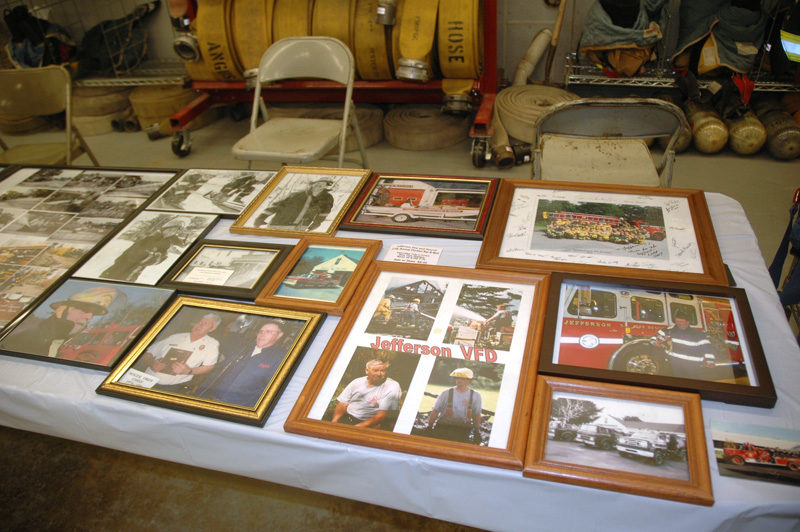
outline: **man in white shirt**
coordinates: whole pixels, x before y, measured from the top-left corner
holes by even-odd
[[[388,362],[374,359],[366,363],[366,376],[357,378],[348,384],[337,398],[338,402],[332,417],[332,423],[343,423],[361,427],[382,428],[392,427],[381,427],[381,422],[386,418],[388,411],[398,409],[401,392],[400,384],[387,376]]]
[[[482,406],[482,398],[480,393],[469,387],[475,375],[470,368],[457,368],[449,374],[456,380],[456,386],[443,391],[439,395],[431,411],[428,422],[428,428],[432,430],[432,435],[439,438],[467,443],[481,444],[482,440],[480,431]]]

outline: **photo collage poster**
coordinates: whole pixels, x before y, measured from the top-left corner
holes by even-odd
[[[379,276],[310,411],[309,418],[332,421],[338,404],[356,380],[366,378],[368,383],[388,387],[387,415],[376,428],[402,434],[413,434],[471,443],[503,449],[507,444],[521,372],[534,296],[534,286],[489,281],[383,272]],[[457,384],[456,376],[471,375],[469,388],[473,390],[467,410],[473,409],[472,416],[482,412],[481,426],[465,439],[458,440],[436,430],[439,425],[431,426],[431,412],[438,397]],[[389,365],[377,368],[385,374],[370,381],[370,365],[374,359]]]
[[[93,169],[25,168],[15,172],[0,183],[0,328],[7,324],[94,247],[103,238],[139,207],[166,182],[174,176],[173,172],[113,171]]]

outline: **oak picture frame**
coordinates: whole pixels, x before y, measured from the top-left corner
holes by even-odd
[[[711,506],[714,502],[710,477],[700,397],[694,394],[539,375],[537,380],[532,419],[523,475],[528,477],[707,506]],[[647,419],[628,423],[640,427],[649,425],[658,428],[619,433],[627,426],[619,422],[608,426],[617,434],[613,440],[623,456],[618,456],[616,450],[590,449],[596,441],[587,429],[583,441],[559,441],[551,435],[562,422],[553,413],[554,393],[566,398],[580,401],[596,399],[602,405],[611,402],[630,407],[631,412],[644,412],[645,419],[664,409],[675,415],[676,408],[682,411],[686,462],[675,456],[679,472],[689,478],[672,478],[660,469],[672,462],[668,457],[657,463],[646,457],[656,452],[652,445],[645,447],[647,439],[657,441],[654,433],[664,428],[664,423],[648,423]],[[605,468],[594,465],[600,462],[610,466]],[[651,410],[642,409],[642,404],[651,405]],[[580,453],[589,453],[591,458],[583,458]],[[638,434],[651,436],[637,439]]]
[[[546,275],[526,274],[423,265],[412,265],[375,261],[371,265],[284,425],[285,431],[367,446],[446,459],[520,470],[522,466],[541,331],[543,306],[548,280]],[[355,427],[328,419],[334,405],[338,406],[338,392],[352,376],[364,375],[364,362],[373,359],[391,363],[385,383],[395,376],[402,392],[397,418],[379,427]],[[437,427],[424,426],[432,418],[423,409],[432,389],[442,397],[447,386],[434,382],[435,377],[455,379],[466,371],[477,378],[469,384],[478,388],[480,393],[492,384],[496,393],[493,413],[489,403],[482,402],[480,440],[458,440],[438,434]],[[388,299],[387,291],[408,297],[423,290],[422,314],[436,315],[421,327],[424,333],[418,336],[395,324],[396,335],[390,340],[383,336],[385,328],[374,329],[380,321],[380,300]],[[515,327],[509,329],[485,327],[486,335],[468,334],[471,327],[463,318],[474,314],[457,310],[471,291],[492,293],[516,309]],[[495,340],[509,342],[497,351],[479,347]],[[455,339],[461,328],[466,332],[461,341]],[[421,337],[429,343],[416,343]],[[445,291],[437,295],[436,286]]]
[[[638,278],[728,286],[729,281],[716,238],[704,194],[700,190],[556,182],[543,182],[505,179],[501,182],[477,262],[477,267],[521,271],[555,271],[598,274],[627,278]]]
[[[340,228],[346,230],[479,240],[483,238],[493,201],[497,190],[499,179],[455,176],[398,174],[373,174],[341,223]]]
[[[196,242],[164,276],[158,285],[191,294],[252,300],[259,294],[294,248],[293,245],[259,242],[206,239]],[[225,269],[222,264],[203,268],[208,271],[208,275],[199,275],[192,277],[195,281],[187,281],[187,275],[197,272],[197,268],[193,268],[194,263],[204,255],[216,251],[221,252],[248,254],[252,258],[248,261],[251,266],[260,255],[272,254],[269,261],[255,268],[249,286],[227,286],[228,280],[237,274],[235,264]],[[232,271],[232,275],[224,280],[213,274],[224,269],[223,274]]]
[[[743,289],[720,286],[708,286],[640,279],[622,280],[612,277],[554,273],[551,277],[541,354],[538,373],[565,377],[591,379],[620,384],[630,384],[699,393],[703,399],[772,409],[778,399],[746,293]],[[668,342],[661,346],[653,340],[660,331],[675,327],[675,314],[685,312],[689,328],[702,332],[713,355],[713,365],[686,361],[683,355],[672,356]],[[597,309],[585,311],[579,297],[591,302]]]
[[[140,338],[97,389],[97,393],[250,425],[262,426],[311,342],[325,317],[323,313],[254,306],[250,304],[178,295]],[[273,336],[273,344],[262,349],[275,346],[277,351],[270,353],[270,365],[259,359],[255,350],[265,327],[281,333]],[[182,347],[181,330],[188,339],[195,328],[206,336],[193,341],[197,348],[190,351]],[[214,358],[213,363],[194,365],[193,356]],[[174,384],[163,384],[162,380],[176,380],[181,375],[189,376],[189,380]],[[201,326],[217,319],[215,328]],[[190,371],[179,370],[175,364],[184,364]],[[212,370],[201,373],[198,369],[210,365]],[[259,374],[254,376],[253,363],[257,363]],[[162,361],[162,366],[154,367],[154,360]],[[240,386],[239,382],[247,382],[248,388]],[[219,353],[225,355],[220,362]],[[241,376],[246,380],[236,381]]]
[[[332,236],[347,211],[371,173],[370,169],[354,169],[284,166],[250,203],[234,221],[230,229],[232,233],[249,234],[282,237],[302,237],[311,234]]]
[[[356,290],[370,263],[375,259],[383,244],[380,240],[309,236],[301,239],[255,298],[256,305],[268,305],[305,310],[320,310],[332,315],[341,315]],[[315,278],[313,269],[306,274],[297,273],[298,266],[308,255],[316,250],[326,255],[319,258],[324,261],[313,266],[318,267],[342,257],[341,262],[347,262],[347,270],[351,262],[355,262],[352,271],[347,272],[338,263],[322,269],[324,278]],[[317,293],[317,297],[299,293],[305,288],[316,289],[315,283],[325,283],[330,282],[334,283],[324,292]],[[339,256],[327,257],[340,249]],[[330,290],[335,290],[339,293],[330,294]],[[345,255],[351,253],[351,258]],[[321,290],[327,289],[322,285]]]

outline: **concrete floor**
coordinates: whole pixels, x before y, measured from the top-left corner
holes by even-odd
[[[182,529],[223,530],[229,529],[332,530],[465,530],[459,526],[401,512],[240,477],[155,460],[83,444],[0,427],[0,528],[12,530],[175,530]],[[769,263],[782,237],[793,193],[800,185],[800,160],[778,162],[765,153],[745,158],[728,151],[710,156],[691,151],[678,155],[672,186],[724,193],[741,202],[756,233],[764,261]],[[224,117],[209,126],[192,133],[192,152],[183,159],[172,154],[169,137],[150,142],[144,133],[113,133],[86,138],[102,165],[149,168],[246,168],[246,163],[232,158],[229,147],[247,131],[247,121],[236,122]],[[529,164],[502,171],[490,165],[482,169],[472,167],[468,140],[447,149],[424,152],[400,151],[383,142],[367,150],[372,170],[379,172],[529,178]],[[3,137],[9,145],[32,139]],[[277,169],[278,165],[254,164],[255,169]],[[83,155],[74,164],[89,165],[89,158]],[[53,133],[38,135],[43,140]]]

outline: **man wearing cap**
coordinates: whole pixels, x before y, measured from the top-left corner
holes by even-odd
[[[417,319],[420,313],[419,304],[422,301],[418,298],[414,298],[411,302],[407,304],[403,312],[403,325],[407,326],[416,327],[417,323]]]
[[[311,183],[309,187],[301,191],[291,194],[285,198],[275,202],[256,217],[254,224],[257,228],[266,225],[292,230],[307,231],[315,229],[322,223],[330,212],[334,204],[334,198],[329,192],[332,182],[326,179],[319,179]],[[268,222],[266,219],[273,216]]]
[[[101,278],[135,282],[143,270],[148,266],[158,264],[167,258],[170,247],[183,244],[183,240],[180,235],[185,226],[185,222],[178,217],[169,221],[162,227],[157,229],[150,234],[139,238],[134,237],[132,244],[120,254],[112,265],[102,272]]]
[[[481,394],[469,386],[474,377],[473,371],[468,368],[458,368],[449,373],[455,380],[456,386],[443,391],[437,398],[431,411],[428,421],[428,428],[432,430],[434,436],[443,439],[460,442],[480,444],[482,440],[480,430],[481,422],[482,400]]]
[[[221,320],[217,314],[208,313],[195,323],[188,333],[175,333],[162,340],[156,342],[151,346],[147,350],[137,362],[137,366],[144,366],[145,372],[158,378],[158,383],[154,386],[163,390],[177,392],[185,392],[195,375],[203,375],[213,370],[217,362],[219,350],[219,343],[216,339],[209,336],[219,325]]]
[[[343,423],[361,427],[382,428],[381,423],[386,417],[389,411],[398,409],[401,392],[400,384],[387,376],[388,362],[374,359],[366,363],[366,376],[357,378],[349,383],[337,398],[337,402],[331,421],[335,423]]]
[[[652,344],[664,347],[668,356],[674,377],[695,378],[701,378],[704,368],[715,368],[715,358],[710,341],[704,332],[690,327],[690,322],[693,314],[685,308],[678,308],[673,315],[674,326],[661,330],[650,339]]]
[[[236,353],[228,354],[218,378],[214,382],[206,394],[212,398],[227,403],[253,408],[283,361],[287,351],[281,340],[284,336],[283,328],[285,324],[282,320],[270,319],[259,328],[255,338]]]
[[[83,331],[94,316],[106,314],[109,306],[117,295],[117,290],[109,286],[96,286],[85,290],[74,293],[66,299],[57,301],[50,304],[53,313],[45,319],[31,318],[24,322],[24,329],[13,332],[3,343],[3,348],[50,357],[57,357],[60,346],[68,339]]]

